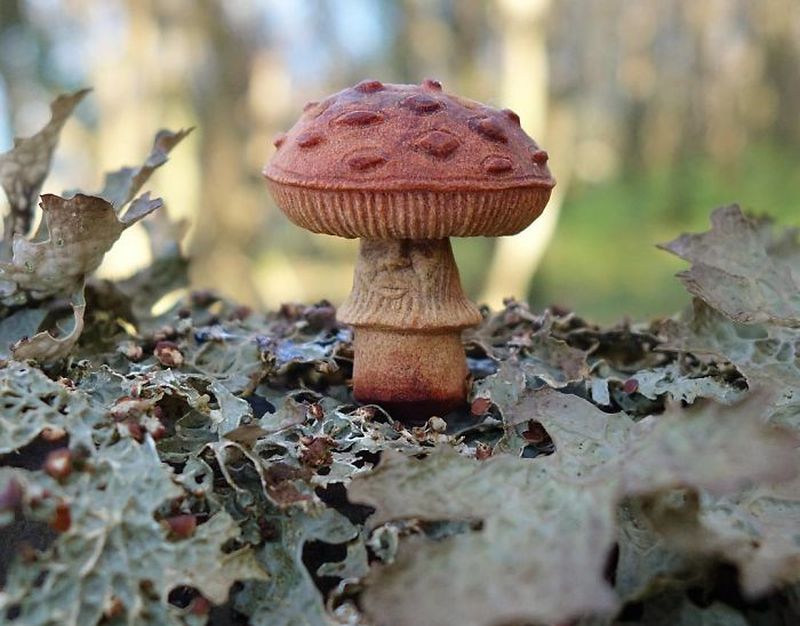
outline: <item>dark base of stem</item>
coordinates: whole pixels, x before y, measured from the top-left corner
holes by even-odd
[[[430,417],[435,416],[443,417],[450,413],[466,406],[464,398],[447,401],[433,401],[429,400],[407,401],[372,401],[358,400],[364,404],[376,404],[382,407],[395,419],[410,427],[424,425]]]
[[[354,338],[355,357],[353,379],[355,399],[362,403],[377,404],[383,407],[394,417],[410,425],[422,424],[432,415],[443,416],[466,405],[468,369],[459,330],[450,330],[439,333],[426,333],[365,328],[356,327]]]

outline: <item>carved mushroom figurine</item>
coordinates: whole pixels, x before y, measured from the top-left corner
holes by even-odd
[[[363,403],[377,403],[407,422],[420,422],[432,415],[443,415],[465,404],[469,376],[460,331],[481,322],[479,310],[464,294],[448,237],[514,235],[541,215],[555,183],[547,167],[548,155],[521,129],[519,117],[510,109],[499,110],[443,91],[440,82],[428,79],[420,85],[395,85],[369,79],[318,102],[309,102],[293,129],[275,139],[276,152],[263,172],[276,203],[293,223],[314,232],[361,239],[352,292],[338,312],[338,320],[354,326],[354,398]]]

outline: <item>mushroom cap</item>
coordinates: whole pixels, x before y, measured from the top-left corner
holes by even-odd
[[[352,238],[393,239],[435,239],[453,236],[494,236],[518,233],[542,213],[555,183],[547,167],[547,154],[521,129],[518,115],[507,109],[499,110],[443,91],[440,83],[428,79],[420,85],[394,85],[370,80],[332,95],[323,101],[308,103],[296,124],[274,141],[277,150],[263,172],[276,203],[295,224],[312,231]]]

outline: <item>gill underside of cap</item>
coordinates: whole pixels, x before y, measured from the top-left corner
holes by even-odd
[[[550,189],[538,187],[524,187],[495,190],[467,191],[443,191],[421,190],[401,191],[383,190],[375,191],[314,189],[268,181],[271,193],[282,210],[292,222],[309,231],[351,238],[386,239],[438,239],[450,237],[494,236],[513,235],[524,229],[541,214],[550,196]]]

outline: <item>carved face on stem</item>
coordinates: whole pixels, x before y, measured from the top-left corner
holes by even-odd
[[[415,240],[405,239],[394,241],[371,240],[365,239],[361,244],[351,295],[340,309],[339,318],[355,325],[383,326],[420,330],[426,327],[437,328],[470,326],[481,320],[474,307],[466,298],[461,289],[459,276],[448,240]]]
[[[364,259],[364,268],[355,278],[359,289],[366,290],[371,285],[375,293],[387,304],[406,299],[410,293],[422,292],[426,276],[430,275],[432,254],[429,246],[418,246],[411,249],[410,240],[404,239],[387,243],[371,240],[365,240],[362,246],[362,255]]]
[[[459,331],[480,321],[478,310],[464,295],[448,238],[452,236],[491,236],[515,234],[531,223],[543,211],[555,183],[547,168],[547,155],[520,127],[520,120],[511,110],[499,110],[444,92],[439,82],[427,79],[420,85],[390,85],[368,80],[319,102],[309,103],[294,128],[276,139],[277,152],[263,171],[276,203],[293,222],[312,231],[362,239],[352,292],[337,316],[355,327],[354,396],[361,401],[381,403],[408,421],[420,421],[435,413],[441,414],[465,403],[467,370]]]

